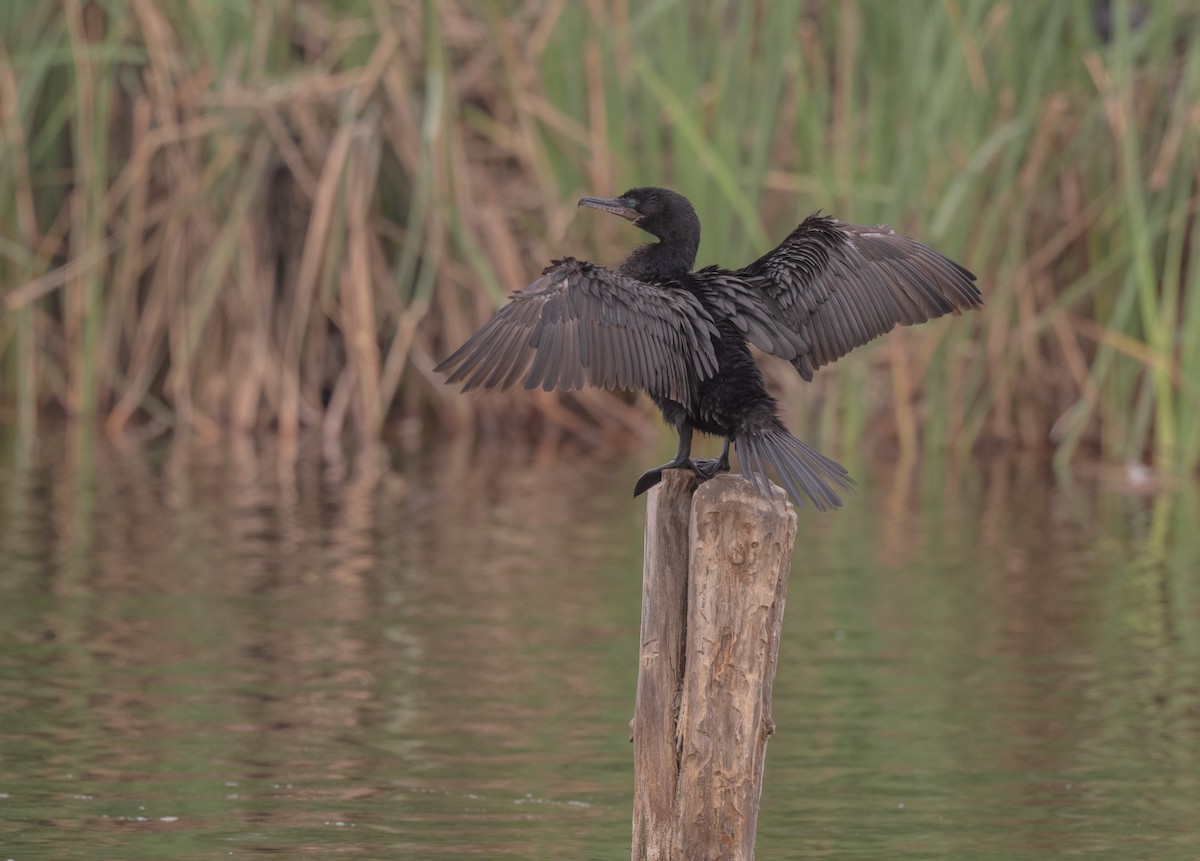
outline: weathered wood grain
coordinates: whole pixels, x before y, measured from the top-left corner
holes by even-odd
[[[648,505],[643,593],[642,644],[634,722],[635,786],[633,859],[640,861],[752,858],[767,739],[774,730],[770,705],[797,516],[782,491],[775,487],[773,498],[765,498],[740,476],[722,476],[696,487],[689,473],[667,472],[663,484],[652,492]],[[686,537],[680,524],[686,516]]]
[[[635,785],[633,823],[633,859],[669,859],[672,816],[678,772],[676,727],[684,661],[687,601],[691,498],[700,481],[688,470],[670,470],[648,496],[645,534],[640,656],[635,712],[631,725],[635,754]]]

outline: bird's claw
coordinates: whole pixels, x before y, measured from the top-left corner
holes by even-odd
[[[694,473],[703,480],[708,480],[714,478],[719,474],[730,470],[730,464],[728,458],[723,458],[701,459],[697,458],[690,461],[690,465]]]

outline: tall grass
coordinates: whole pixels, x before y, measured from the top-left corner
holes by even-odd
[[[1188,0],[1150,4],[1144,20],[1114,1],[1111,41],[1100,39],[1091,3],[847,0],[843,2],[421,2],[281,0],[271,3],[15,0],[0,10],[0,290],[0,409],[28,438],[48,408],[101,419],[110,434],[273,429],[290,438],[309,428],[332,440],[349,431],[374,437],[402,422],[582,434],[642,427],[647,412],[628,399],[599,392],[459,398],[430,368],[551,257],[573,252],[613,260],[639,237],[617,220],[574,218],[579,193],[615,194],[631,184],[669,183],[694,199],[705,226],[700,262],[747,262],[817,207],[857,222],[889,222],[963,261],[981,275],[985,312],[896,334],[821,373],[814,388],[778,373],[786,400],[820,417],[810,430],[832,448],[881,444],[966,450],[987,444],[1053,447],[1064,462],[1085,445],[1115,462],[1150,457],[1165,469],[1193,470],[1200,461],[1200,271],[1196,246],[1200,130],[1200,10]]]

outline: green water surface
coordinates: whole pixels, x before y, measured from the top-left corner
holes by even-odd
[[[208,859],[261,857],[618,859],[629,856],[633,758],[627,735],[636,674],[643,502],[628,498],[635,476],[657,453],[557,458],[494,449],[421,452],[374,448],[338,459],[244,444],[167,443],[122,449],[53,435],[26,457],[0,460],[0,860]],[[861,492],[839,513],[802,511],[785,621],[758,841],[760,859],[1200,858],[1200,514],[1195,487],[1138,495],[1105,480],[1056,481],[1040,463],[856,466]]]

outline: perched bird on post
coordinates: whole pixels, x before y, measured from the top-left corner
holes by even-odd
[[[912,325],[983,304],[973,273],[937,252],[886,227],[864,227],[817,214],[805,218],[778,247],[741,269],[693,268],[700,240],[700,220],[688,199],[671,190],[649,187],[631,189],[615,199],[584,197],[578,203],[624,217],[659,240],[636,248],[614,269],[572,258],[553,261],[529,287],[515,293],[498,314],[436,368],[464,388],[506,388],[521,381],[527,389],[574,390],[586,386],[645,390],[679,434],[679,445],[674,459],[645,473],[635,485],[635,497],[661,481],[663,469],[690,468],[703,480],[729,469],[730,444],[736,447],[742,473],[764,491],[770,466],[798,506],[806,495],[819,509],[842,506],[837,490],[853,490],[847,470],[793,436],[782,423],[748,344],[791,363],[806,381],[817,369],[898,325]],[[706,461],[690,457],[693,430],[724,438],[720,457]]]

